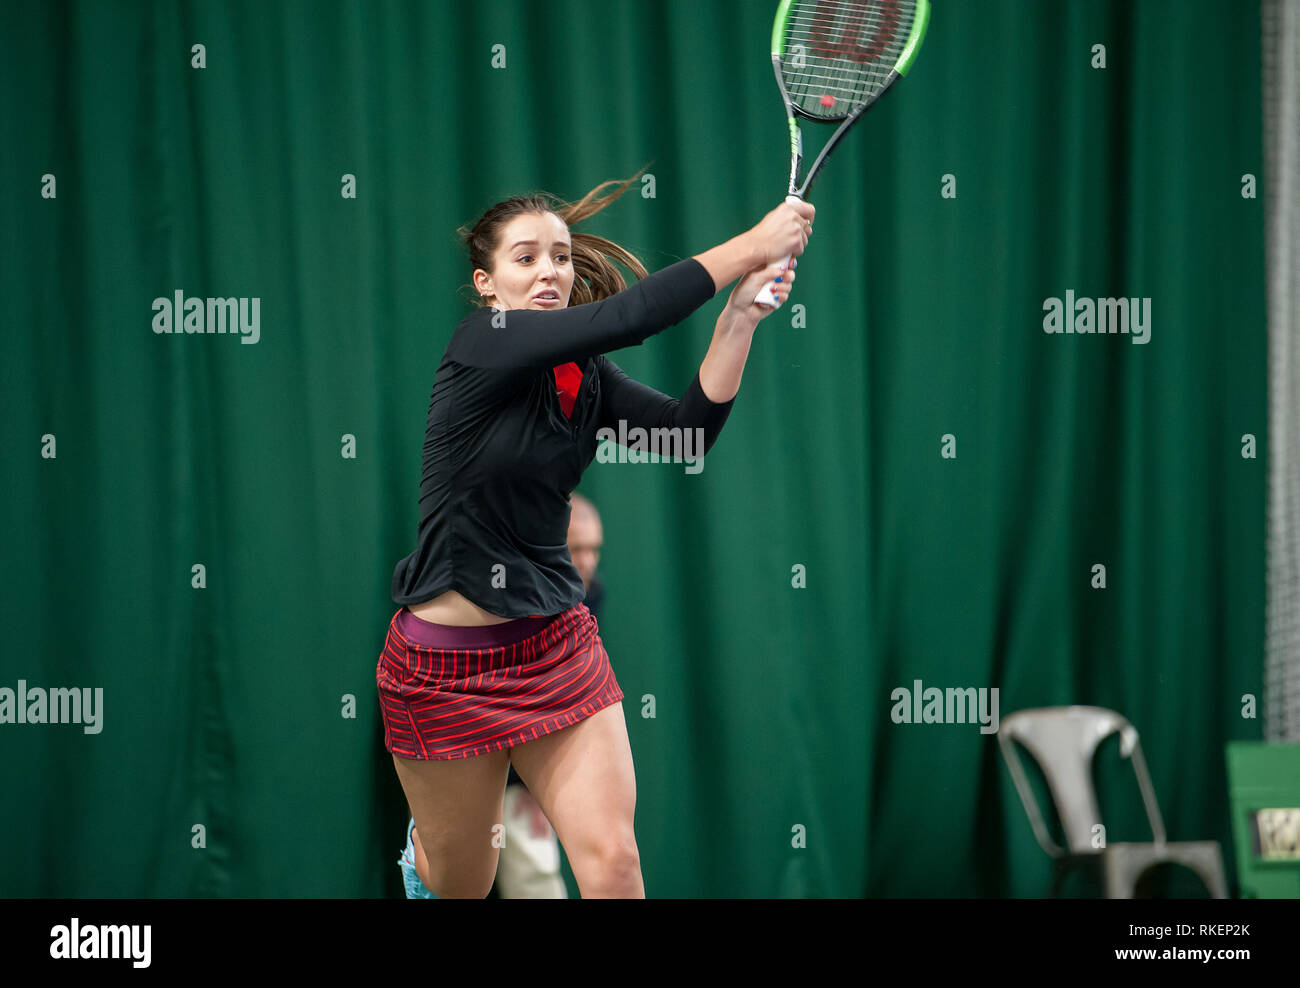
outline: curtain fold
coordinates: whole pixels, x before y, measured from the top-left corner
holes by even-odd
[[[1267,175],[1267,258],[1269,342],[1270,444],[1268,504],[1266,671],[1266,737],[1273,742],[1300,741],[1300,448],[1300,233],[1300,5],[1282,0],[1263,0],[1263,120]]]

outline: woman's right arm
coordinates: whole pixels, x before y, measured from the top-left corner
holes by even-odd
[[[785,202],[773,210],[754,228],[710,250],[695,256],[713,278],[717,290],[721,290],[743,275],[772,263],[787,255],[799,256],[806,246],[808,237],[805,224],[813,221],[815,209],[810,203],[802,202],[796,205]]]
[[[807,241],[804,214],[811,218],[813,206],[801,203],[799,209],[783,202],[752,229],[712,249],[658,271],[604,300],[558,310],[514,309],[504,310],[482,309],[463,320],[448,346],[447,357],[468,366],[495,368],[520,367],[549,367],[569,361],[583,362],[589,357],[634,345],[684,319],[737,277],[785,254],[801,254]]]

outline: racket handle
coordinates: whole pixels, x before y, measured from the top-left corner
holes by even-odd
[[[773,290],[776,282],[772,281],[766,284],[756,295],[754,302],[769,308],[774,308],[779,303]],[[791,194],[786,197],[786,203],[796,204],[804,201],[801,197]],[[786,255],[779,263],[784,267],[788,265],[791,259],[791,255]]]
[[[762,287],[755,297],[754,302],[769,308],[777,307],[778,301],[774,291],[776,281],[771,281]],[[788,265],[792,255],[786,255],[780,262],[784,266]]]

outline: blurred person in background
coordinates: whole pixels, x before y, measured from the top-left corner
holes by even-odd
[[[560,848],[557,836],[537,801],[528,791],[512,766],[509,773],[503,814],[504,840],[500,853],[494,891],[497,897],[507,899],[544,899],[567,898],[568,894],[560,870]],[[575,492],[570,496],[571,512],[567,540],[572,560],[580,575],[586,592],[584,603],[598,620],[603,588],[596,573],[603,541],[603,531],[599,514],[590,500]]]

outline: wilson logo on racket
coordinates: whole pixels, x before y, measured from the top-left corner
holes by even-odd
[[[807,200],[813,179],[845,134],[898,79],[908,73],[924,38],[930,15],[929,0],[782,0],[776,15],[771,40],[771,56],[776,79],[786,110],[791,146],[791,172],[787,200]],[[799,174],[803,158],[802,137],[797,118],[820,123],[840,122],[836,130],[799,183]],[[766,306],[776,305],[771,283],[758,292],[755,301]]]
[[[829,39],[835,16],[839,13],[840,4],[824,0],[818,4],[809,38],[814,44],[814,52],[825,57],[846,57],[859,64],[875,59],[885,52],[886,48],[896,35],[903,13],[897,0],[883,0],[879,5],[881,9],[881,18],[875,29],[875,34],[870,46],[865,47],[859,44],[858,39],[866,17],[866,10],[858,7],[851,11],[839,41],[833,44]]]

